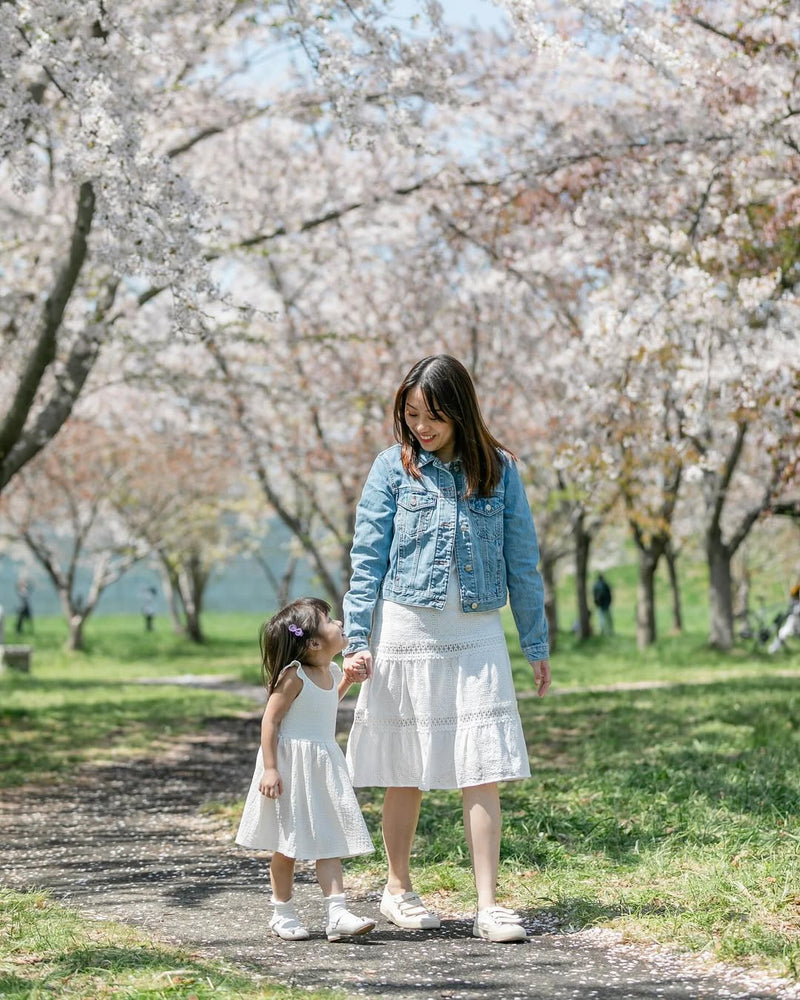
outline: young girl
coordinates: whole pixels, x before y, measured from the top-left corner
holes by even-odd
[[[269,924],[274,934],[286,940],[308,940],[309,934],[299,918],[292,899],[295,859],[315,860],[318,881],[324,893],[327,912],[327,940],[368,933],[376,924],[346,910],[341,858],[374,851],[348,775],[344,756],[334,737],[338,701],[352,684],[366,677],[364,665],[354,666],[343,672],[332,660],[348,643],[341,622],[330,620],[330,606],[320,599],[306,598],[293,602],[271,618],[261,629],[262,675],[269,695],[262,723],[261,745],[236,840],[243,847],[272,851],[270,874],[274,911]]]
[[[498,781],[528,777],[530,771],[500,612],[509,598],[523,652],[531,664],[540,697],[550,685],[548,642],[536,531],[514,457],[491,435],[483,420],[469,373],[455,358],[442,355],[422,359],[408,372],[395,397],[394,422],[398,444],[376,456],[356,512],[350,589],[344,603],[348,644],[343,665],[363,664],[372,676],[361,688],[346,755],[354,784],[384,786],[383,833],[389,868],[380,911],[398,926],[418,929],[439,927],[439,920],[413,890],[408,869],[423,789],[458,788],[462,791],[464,825],[472,862],[478,899],[473,935],[492,941],[521,941],[527,936],[518,915],[496,903],[501,826]]]

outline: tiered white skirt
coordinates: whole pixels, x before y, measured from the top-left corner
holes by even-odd
[[[361,687],[347,748],[347,764],[355,786],[407,787],[453,789],[531,776],[513,682],[510,661],[499,612],[469,613],[461,612],[456,573],[451,578],[446,605],[443,610],[405,606],[386,601],[378,603],[373,630],[374,675]]]

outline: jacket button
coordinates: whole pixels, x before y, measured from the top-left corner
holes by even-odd
[[[474,611],[475,610],[478,608],[478,603],[476,602],[472,602],[471,607]]]
[[[465,571],[470,572],[472,571],[472,567],[471,564],[467,564],[466,566],[465,564]]]
[[[487,512],[490,512],[491,510],[491,504],[487,503],[485,508]]]

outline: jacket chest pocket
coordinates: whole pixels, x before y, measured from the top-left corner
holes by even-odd
[[[438,497],[434,494],[421,490],[404,489],[400,491],[398,496],[395,526],[397,534],[403,539],[417,539],[429,530],[434,520],[438,501]]]
[[[495,496],[487,497],[470,497],[467,501],[471,526],[480,538],[489,541],[501,543],[503,535],[503,520],[504,502],[502,497]]]

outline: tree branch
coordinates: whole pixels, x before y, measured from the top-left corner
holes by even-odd
[[[0,491],[18,471],[40,451],[53,438],[70,415],[97,358],[103,340],[102,333],[105,329],[104,316],[113,303],[118,284],[115,278],[106,285],[104,299],[99,303],[95,322],[90,329],[81,333],[73,344],[66,362],[48,401],[39,414],[31,430],[20,435],[0,465]]]
[[[91,182],[84,182],[79,189],[77,209],[68,256],[57,276],[52,290],[45,300],[35,345],[30,355],[13,400],[0,429],[0,491],[24,462],[15,465],[9,462],[10,454],[21,439],[38,391],[44,377],[55,358],[59,331],[67,305],[74,290],[87,255],[89,234],[95,210],[95,197]],[[31,456],[41,448],[43,442],[31,452]]]

